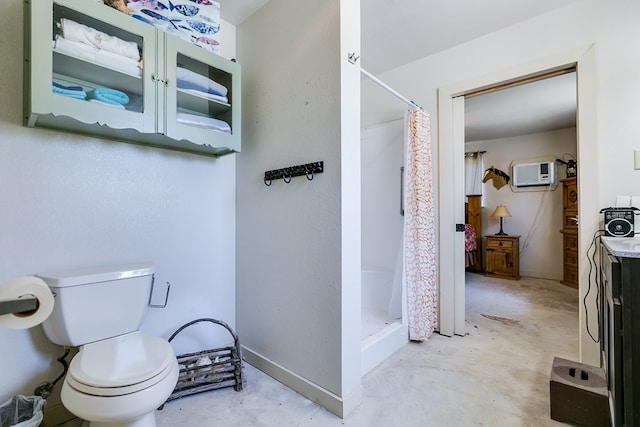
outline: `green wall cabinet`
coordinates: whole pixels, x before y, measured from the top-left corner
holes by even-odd
[[[31,127],[43,127],[210,156],[218,156],[241,151],[241,77],[239,64],[185,41],[96,1],[76,0],[25,0],[24,125]],[[101,49],[86,49],[82,46],[59,42],[61,24],[65,19],[84,25],[103,34],[137,45],[140,61],[134,59],[122,61]],[[96,88],[114,89],[127,94],[129,101],[124,107],[108,105],[67,95],[66,88],[81,88],[88,93]],[[228,90],[226,99],[178,86],[178,70],[187,70],[190,74],[217,82]],[[218,122],[230,127],[225,131],[215,130]],[[65,89],[54,92],[52,86],[54,82]],[[212,121],[217,124],[213,128],[208,121]]]

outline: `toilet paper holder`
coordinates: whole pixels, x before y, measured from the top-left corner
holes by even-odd
[[[0,315],[11,314],[27,313],[37,309],[39,304],[37,298],[32,296],[25,296],[24,298],[20,298],[8,300],[0,300]]]

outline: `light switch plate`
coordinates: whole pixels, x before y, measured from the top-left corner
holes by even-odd
[[[640,170],[640,150],[634,150],[634,169],[636,170]]]

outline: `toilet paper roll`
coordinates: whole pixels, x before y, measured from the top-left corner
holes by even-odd
[[[53,310],[54,303],[54,299],[50,289],[42,279],[31,276],[14,278],[0,286],[0,301],[18,299],[32,296],[37,298],[38,302],[36,310],[24,313],[0,315],[0,327],[5,327],[13,329],[25,329],[33,327],[41,323],[47,319]]]

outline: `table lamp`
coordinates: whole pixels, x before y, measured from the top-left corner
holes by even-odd
[[[498,205],[495,210],[492,214],[491,216],[494,217],[499,217],[500,221],[500,231],[495,235],[504,235],[508,234],[503,231],[503,218],[506,217],[511,217],[511,215],[509,211],[505,205]]]

